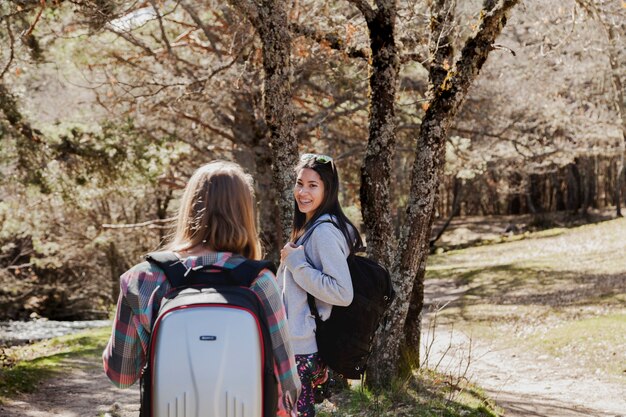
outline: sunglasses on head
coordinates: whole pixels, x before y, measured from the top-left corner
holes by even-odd
[[[313,159],[317,162],[324,164],[334,161],[332,157],[326,155],[309,153],[301,154],[300,161],[307,161]]]

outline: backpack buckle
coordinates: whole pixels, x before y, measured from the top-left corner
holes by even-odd
[[[183,276],[186,277],[187,277],[188,274],[193,271],[196,271],[203,268],[205,266],[203,265],[198,265],[194,267],[187,268],[186,271]]]

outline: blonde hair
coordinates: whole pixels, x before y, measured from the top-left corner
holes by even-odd
[[[217,251],[233,252],[251,259],[261,259],[261,248],[255,221],[253,180],[238,164],[225,161],[214,161],[197,169],[188,182],[181,200],[176,230],[168,247],[170,250],[179,251],[201,246]]]

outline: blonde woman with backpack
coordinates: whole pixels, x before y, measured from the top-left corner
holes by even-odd
[[[252,180],[238,164],[222,161],[214,161],[199,168],[189,180],[181,200],[175,234],[165,249],[173,251],[188,273],[206,267],[221,270],[235,269],[248,259],[257,260],[261,259],[261,249],[255,222],[254,199]],[[122,388],[130,386],[139,379],[149,356],[148,348],[155,318],[155,310],[171,289],[170,281],[161,268],[153,262],[144,262],[136,265],[120,277],[120,293],[111,337],[103,353],[104,371],[114,385]],[[295,402],[301,389],[286,323],[286,315],[274,274],[268,269],[262,269],[251,283],[250,288],[256,295],[266,315],[274,360],[274,371],[279,384],[279,400],[277,416],[295,415]]]
[[[291,340],[302,385],[302,392],[297,402],[298,416],[303,417],[315,416],[314,399],[314,389],[328,378],[327,368],[318,352],[315,335],[316,325],[307,300],[307,292],[313,296],[320,316],[323,320],[329,317],[333,306],[347,306],[352,302],[353,292],[351,277],[347,262],[348,255],[363,244],[356,228],[343,213],[338,199],[339,179],[335,163],[330,156],[316,154],[303,154],[296,168],[297,177],[294,189],[294,215],[291,239],[281,250],[281,264],[277,274],[287,314]]]

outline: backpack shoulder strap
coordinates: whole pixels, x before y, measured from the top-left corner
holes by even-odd
[[[320,221],[316,221],[305,233],[301,239],[300,245],[304,245],[308,240],[317,226],[324,223],[331,223],[337,227],[338,227],[333,220],[320,220]]]
[[[256,261],[247,259],[245,261],[230,271],[230,276],[240,285],[249,287],[259,274],[262,269],[270,269],[275,275],[276,271],[276,267],[272,262],[265,260]]]
[[[316,321],[317,322],[321,321],[321,319],[318,312],[316,304],[315,299],[311,294],[307,292],[307,300],[308,304],[311,314],[315,317]]]
[[[338,228],[337,224],[332,220],[321,220],[314,223],[308,231],[304,234],[300,244],[303,245],[307,242],[316,227],[323,223],[331,223]],[[313,295],[307,292],[307,300],[309,308],[311,313],[315,318],[317,322],[321,321],[314,297]],[[308,256],[305,251],[305,256],[308,263],[312,264]]]
[[[189,271],[174,252],[170,251],[163,251],[161,252],[153,252],[146,255],[146,260],[156,265],[163,270],[171,286],[174,288],[185,286],[191,283],[195,283],[196,274],[192,274],[187,278]],[[273,263],[265,260],[255,261],[246,259],[245,261],[231,270],[227,268],[218,267],[214,265],[210,266],[211,269],[219,269],[226,273],[228,277],[233,280],[235,285],[249,286],[256,278],[262,269],[269,269],[276,274],[276,269]],[[203,279],[199,276],[200,283]]]
[[[154,264],[163,270],[170,284],[174,288],[179,287],[183,282],[187,269],[178,257],[173,251],[162,251],[158,252],[151,252],[144,258],[151,263]]]

